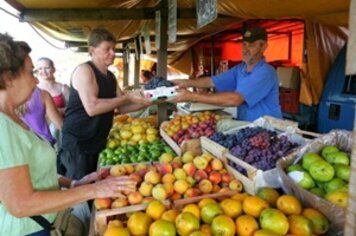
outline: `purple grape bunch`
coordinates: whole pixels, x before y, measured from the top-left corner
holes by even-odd
[[[287,136],[283,135],[279,137],[276,132],[265,129],[261,127],[246,127],[233,134],[229,134],[225,135],[221,133],[217,133],[211,137],[213,140],[223,146],[229,149],[230,153],[234,156],[253,166],[257,169],[263,170],[263,171],[275,168],[277,160],[282,157],[294,148],[298,146],[297,144],[289,141]],[[240,166],[232,162],[229,163],[241,173],[246,173],[246,171]]]

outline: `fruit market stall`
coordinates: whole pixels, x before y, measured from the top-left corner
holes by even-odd
[[[95,199],[94,204],[93,217],[91,227],[91,235],[99,236],[122,235],[158,235],[162,234],[173,235],[200,234],[204,232],[213,233],[222,230],[230,235],[239,235],[245,232],[253,232],[257,235],[265,233],[283,235],[289,234],[310,235],[336,235],[335,226],[340,223],[320,205],[307,203],[301,195],[301,189],[286,191],[287,195],[283,194],[281,189],[277,190],[271,188],[258,177],[264,176],[262,180],[269,180],[272,175],[275,179],[279,173],[276,164],[297,156],[301,149],[305,151],[312,143],[321,141],[324,136],[311,140],[303,138],[301,133],[293,123],[265,119],[239,127],[224,133],[213,132],[207,136],[204,131],[209,131],[207,121],[219,118],[211,112],[204,112],[193,115],[176,117],[167,122],[169,129],[163,130],[171,140],[166,143],[159,136],[158,129],[148,121],[126,117],[117,119],[109,136],[107,146],[103,151],[105,157],[100,158],[98,170],[102,177],[127,175],[136,180],[135,192],[127,193],[127,199]],[[177,146],[181,137],[181,144],[195,138],[199,143],[199,151],[196,153],[188,149],[180,149],[181,154],[177,155],[174,148],[169,146],[173,143]],[[179,131],[188,130],[193,124],[197,125],[190,131],[199,135],[186,137],[184,133],[176,135]],[[234,154],[232,148],[246,149],[246,153]],[[329,191],[342,182],[323,186]],[[339,178],[346,182],[345,171],[339,171]],[[348,152],[348,147],[328,143],[328,145],[335,145],[341,150]],[[225,139],[215,140],[218,135],[233,135]],[[342,158],[328,157],[334,161],[346,161],[342,154]],[[108,149],[112,149],[114,157],[108,158]],[[145,158],[131,158],[136,155],[141,155],[147,153]],[[331,146],[324,153],[336,151]],[[135,227],[138,221],[143,222],[139,227]],[[271,168],[273,174],[265,176]],[[264,162],[258,165],[258,157]],[[287,168],[293,172],[295,166]],[[155,136],[147,139],[148,134]],[[216,129],[216,123],[210,124]],[[252,158],[252,163],[245,159]],[[263,163],[268,164],[264,170]],[[187,126],[182,130],[183,123]],[[346,163],[333,163],[340,165]],[[208,209],[203,207],[209,205]]]

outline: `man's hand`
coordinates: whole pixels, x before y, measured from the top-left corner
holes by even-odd
[[[176,79],[174,80],[170,80],[174,85],[179,87],[180,88],[186,88],[190,87],[189,80],[185,79]]]
[[[186,89],[177,89],[176,92],[177,90],[177,95],[167,101],[174,103],[186,102],[190,102],[192,100],[192,96],[194,95],[193,93]]]

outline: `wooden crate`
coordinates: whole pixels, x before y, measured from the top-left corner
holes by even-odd
[[[201,146],[202,149],[210,153],[214,156],[219,158],[220,159],[225,162],[226,161],[225,156],[226,153],[228,153],[228,149],[215,142],[208,138],[204,136],[200,138]]]
[[[168,125],[168,122],[166,121],[162,123],[160,127],[160,134],[161,136],[165,141],[175,152],[178,156],[180,156],[185,152],[188,150],[193,152],[194,155],[200,155],[202,151],[201,148],[200,139],[193,139],[185,141],[183,141],[181,145],[179,145],[164,131],[163,127],[166,125]]]
[[[227,149],[209,139],[205,137],[201,137],[202,144],[201,144],[203,152],[207,152],[211,153],[214,157],[219,159],[223,162],[226,169],[234,178],[239,180],[243,183],[244,187],[244,191],[250,194],[254,194],[255,193],[255,189],[254,182],[252,176],[256,171],[256,169],[246,163],[242,163],[242,165],[241,166],[248,170],[249,173],[251,173],[251,178],[248,177],[239,172],[234,168],[228,164],[229,159],[234,158],[231,154],[229,154]]]
[[[142,211],[146,210],[147,207],[149,203],[145,203],[143,204],[133,205],[125,207],[120,208],[110,209],[98,211],[93,211],[94,217],[93,215],[94,220],[93,225],[94,223],[94,235],[97,236],[103,235],[104,231],[105,231],[110,218],[111,217],[118,216],[133,212]],[[166,200],[162,202],[167,208],[171,207],[171,202],[167,200]]]

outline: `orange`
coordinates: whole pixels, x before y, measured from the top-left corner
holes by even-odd
[[[277,209],[269,208],[263,210],[259,218],[260,225],[262,229],[266,229],[272,231],[277,234],[284,235],[288,232],[289,228],[289,223],[288,218],[284,215],[282,211],[281,211]]]
[[[193,232],[200,229],[200,222],[198,218],[196,216],[189,212],[183,212],[176,217],[175,224],[176,228],[179,235],[188,235]]]
[[[189,212],[196,216],[199,220],[200,218],[200,209],[198,205],[191,203],[193,204],[189,204],[185,206],[182,210],[182,212]]]
[[[238,193],[232,196],[231,198],[242,202],[248,195],[249,197],[249,194],[245,192],[241,193]]]
[[[259,188],[256,194],[256,196],[258,196],[263,199],[267,201],[271,206],[275,207],[276,205],[276,203],[280,195],[279,195],[278,191],[272,188],[266,187],[262,188]]]
[[[149,236],[163,235],[166,236],[176,236],[176,230],[174,224],[174,223],[164,220],[160,219],[151,224],[151,225],[149,229]]]
[[[296,214],[296,215],[300,215],[302,211],[302,207],[300,201],[295,197],[291,195],[283,195],[277,199],[277,208],[287,215]]]
[[[108,227],[124,227],[124,225],[122,221],[116,219],[114,220],[110,220],[108,224]]]
[[[166,211],[162,214],[161,219],[166,220],[171,222],[175,222],[175,220],[179,213],[178,211],[174,209],[169,209],[171,210]]]
[[[288,232],[294,235],[298,235],[311,236],[313,232],[312,226],[312,222],[307,218],[301,215],[290,215],[288,218],[290,227]]]
[[[245,213],[252,216],[256,218],[261,214],[262,210],[268,208],[269,206],[269,204],[264,200],[263,199],[256,196],[247,196],[244,200],[242,206]]]
[[[134,212],[129,218],[127,223],[127,227],[132,235],[147,235],[149,231],[149,228],[152,222],[152,220],[149,216],[142,212]]]
[[[216,201],[214,199],[210,198],[205,198],[201,200],[200,200],[198,204],[199,208],[204,208],[202,207],[209,203],[216,203]]]
[[[246,236],[254,235],[252,233],[259,229],[258,223],[257,222],[255,218],[249,215],[242,215],[237,218],[235,222],[237,235]]]
[[[213,235],[233,236],[235,235],[235,231],[236,229],[234,221],[229,217],[225,215],[219,215],[213,219],[211,226],[211,230]]]
[[[224,214],[234,219],[240,215],[242,214],[242,205],[240,201],[234,199],[228,198],[226,199],[224,199],[220,204],[220,205],[224,212]]]
[[[206,235],[212,235],[211,228],[209,224],[202,224],[200,228],[200,231]]]
[[[116,236],[118,235],[123,236],[130,236],[130,234],[128,230],[128,229],[122,227],[114,226],[110,226],[112,227],[108,227],[106,231],[104,232],[103,236]]]
[[[161,201],[154,200],[149,203],[146,209],[146,214],[154,220],[159,220],[157,219],[161,218],[161,217],[165,210],[166,209],[164,205]]]
[[[309,219],[312,223],[313,233],[319,235],[324,234],[328,231],[330,224],[328,220],[322,213],[315,209],[311,208],[305,208],[302,213],[302,215]]]
[[[253,236],[283,236],[272,231],[264,229],[260,229],[260,230],[254,232]]]

